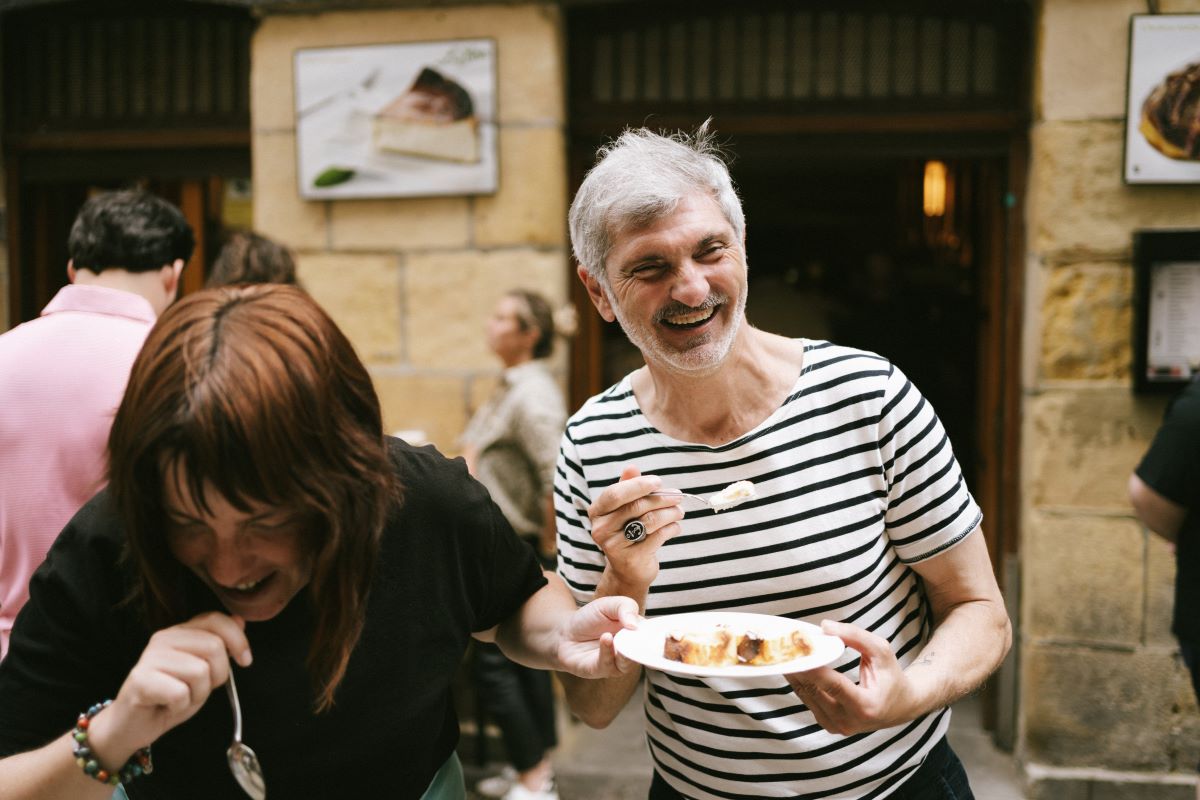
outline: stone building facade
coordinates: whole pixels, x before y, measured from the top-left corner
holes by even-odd
[[[1175,567],[1170,547],[1139,525],[1127,501],[1126,482],[1160,422],[1165,402],[1131,393],[1131,235],[1137,229],[1200,228],[1200,188],[1193,186],[1133,186],[1122,183],[1129,18],[1147,11],[1146,4],[1129,0],[1044,0],[1038,13],[1035,96],[1026,215],[1026,276],[1021,543],[1020,742],[1017,753],[1039,798],[1192,798],[1189,782],[1200,752],[1200,716],[1169,628]],[[1200,12],[1200,2],[1157,3],[1162,14]]]
[[[564,15],[571,2],[245,2],[259,18],[251,44],[251,146],[255,228],[296,248],[301,280],[346,331],[376,379],[388,430],[414,430],[451,455],[468,416],[493,385],[497,371],[481,329],[494,301],[509,287],[536,287],[558,304],[569,301],[574,280],[565,228],[569,186]],[[1166,403],[1131,393],[1131,235],[1138,229],[1200,228],[1200,186],[1128,186],[1121,181],[1129,18],[1148,9],[1137,0],[1042,0],[1033,3],[1032,98],[1024,191],[1012,199],[1024,228],[1023,312],[1021,326],[1021,416],[1016,575],[1009,586],[1016,612],[1014,753],[1027,776],[1029,796],[1045,800],[1190,799],[1200,748],[1200,716],[1169,628],[1174,567],[1170,548],[1138,525],[1126,497],[1126,479],[1153,436]],[[497,41],[500,189],[495,195],[412,199],[304,201],[296,191],[296,127],[293,98],[293,54],[299,48],[486,37]],[[1149,4],[1162,13],[1200,13],[1200,0],[1165,0]],[[0,252],[0,314],[6,314],[9,262]],[[565,380],[567,355],[560,351],[556,364]]]

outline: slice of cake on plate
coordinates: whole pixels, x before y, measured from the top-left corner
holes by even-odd
[[[467,163],[479,162],[480,156],[478,125],[471,96],[462,86],[433,69],[428,67],[422,69],[410,88],[378,112],[372,120],[372,141],[377,150],[433,159]]]
[[[785,662],[811,654],[812,646],[800,631],[794,630],[766,635],[750,630],[735,631],[721,623],[708,630],[670,633],[664,638],[663,657],[669,660],[697,666],[713,667],[734,666],[762,666]]]

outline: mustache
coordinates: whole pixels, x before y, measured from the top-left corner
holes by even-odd
[[[658,311],[654,317],[654,322],[662,322],[668,317],[676,316],[706,310],[729,302],[728,296],[718,292],[711,294],[698,306],[693,307],[676,301],[672,302]]]

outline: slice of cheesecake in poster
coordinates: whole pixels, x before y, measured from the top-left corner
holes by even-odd
[[[373,119],[373,143],[377,150],[434,159],[468,163],[480,161],[478,125],[470,95],[462,86],[433,69],[427,67],[422,69],[410,88],[377,113]]]

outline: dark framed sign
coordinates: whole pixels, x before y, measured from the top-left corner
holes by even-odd
[[[1167,231],[1136,231],[1133,236],[1134,292],[1133,335],[1133,358],[1134,388],[1136,392],[1174,392],[1200,374],[1200,230],[1171,230]]]

